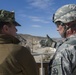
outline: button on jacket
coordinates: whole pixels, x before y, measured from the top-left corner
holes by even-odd
[[[0,33],[0,75],[37,75],[37,66],[33,57],[28,49],[22,46],[18,45],[18,44],[20,41],[16,38],[12,36],[2,35],[4,34],[1,35]]]

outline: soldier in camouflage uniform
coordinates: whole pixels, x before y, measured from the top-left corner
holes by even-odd
[[[63,39],[64,38],[66,39],[61,43],[59,44],[55,53],[53,57],[50,61],[49,66],[49,75],[76,75],[76,4],[69,4],[65,5],[58,9],[56,12],[53,16],[53,21],[56,25],[57,26],[57,30]]]
[[[0,75],[38,75],[36,63],[28,48],[21,46],[19,44],[20,41],[15,37],[17,31],[16,26],[20,26],[20,24],[15,21],[15,17],[14,14],[16,13],[5,10],[0,10]]]

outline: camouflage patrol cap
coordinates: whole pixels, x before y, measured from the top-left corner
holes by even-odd
[[[15,14],[16,13],[5,10],[0,10],[0,22],[7,22],[12,23],[16,26],[22,26],[20,24],[15,21]]]
[[[65,5],[58,9],[54,15],[53,16],[53,22],[55,22],[60,21],[64,23],[68,23],[72,21],[75,21],[76,19],[76,4],[69,4]]]

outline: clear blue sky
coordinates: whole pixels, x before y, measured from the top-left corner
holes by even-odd
[[[55,11],[60,7],[63,5],[68,4],[76,4],[76,0],[0,0],[0,9],[3,9],[11,11],[15,11],[16,21],[20,23],[22,25],[21,27],[17,27],[18,29],[18,33],[25,34],[29,34],[37,36],[46,36],[47,33],[50,37],[54,38],[57,37],[60,37],[59,33],[56,31],[56,27],[54,23],[52,21],[52,16]]]

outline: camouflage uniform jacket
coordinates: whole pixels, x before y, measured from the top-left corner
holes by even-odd
[[[33,57],[28,49],[22,46],[18,45],[19,41],[17,38],[11,36],[1,35],[0,33],[0,75],[37,75],[37,69],[35,61]]]
[[[64,42],[60,44],[56,51],[56,52],[52,60],[50,61],[49,66],[49,75],[76,75],[76,35],[73,35],[71,36],[64,41]]]

